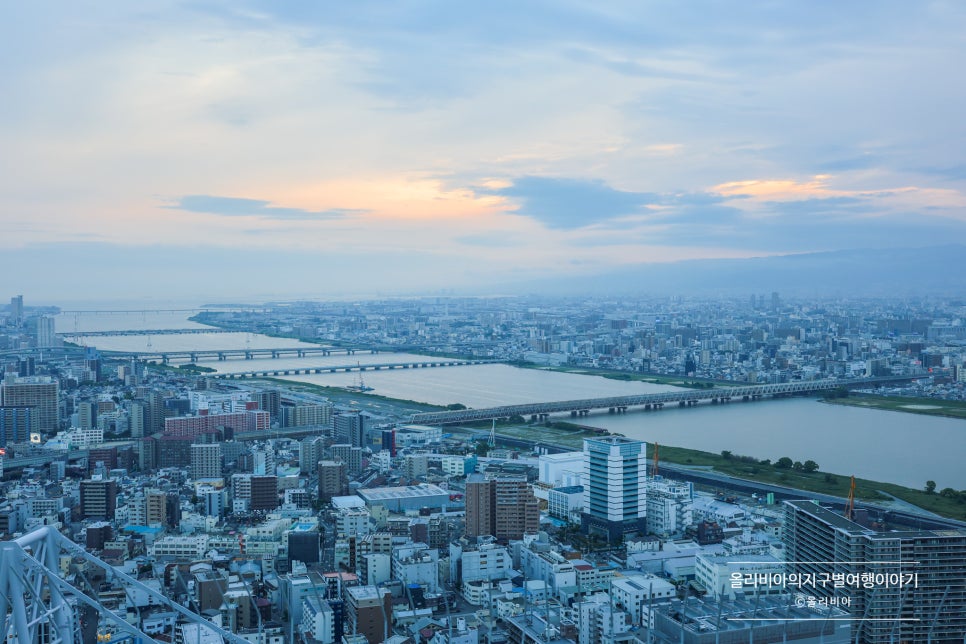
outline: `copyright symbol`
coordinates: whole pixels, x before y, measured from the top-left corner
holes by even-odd
[[[796,596],[795,603],[796,607],[803,608],[805,607],[807,602],[805,597],[801,595],[797,595],[799,596]]]

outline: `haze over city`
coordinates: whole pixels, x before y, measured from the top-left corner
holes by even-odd
[[[30,292],[34,301],[63,299],[93,284],[119,298],[176,292],[191,297],[275,297],[434,292],[507,293],[517,284],[539,287],[546,279],[604,275],[651,263],[865,249],[932,247],[966,239],[963,93],[965,10],[960,3],[627,3],[345,4],[251,2],[135,3],[8,6],[0,33],[3,59],[0,172],[0,266],[11,292]]]

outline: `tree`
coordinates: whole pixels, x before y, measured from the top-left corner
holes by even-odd
[[[815,461],[811,460],[806,460],[803,465],[803,470],[808,473],[814,472],[819,469],[819,465]]]
[[[723,450],[721,453],[721,457],[727,460],[732,458],[732,452],[728,450]]]
[[[832,484],[832,485],[837,484],[837,478],[831,474],[827,473],[824,476],[825,483]]]
[[[948,498],[955,498],[958,494],[956,490],[952,488],[947,487],[940,491],[939,495]]]
[[[925,487],[925,492],[928,494],[934,494],[936,487],[936,482],[932,480],[927,480]]]
[[[799,461],[795,461],[792,466],[792,468],[796,471],[802,471],[804,468],[803,464]]]
[[[793,461],[788,457],[781,457],[775,462],[775,467],[782,469],[790,469],[793,465]]]

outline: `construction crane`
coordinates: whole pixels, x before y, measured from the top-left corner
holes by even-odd
[[[853,520],[854,512],[855,490],[855,476],[851,476],[849,493],[845,507],[844,517],[850,520]]]
[[[652,470],[652,478],[658,476],[659,450],[659,443],[654,443],[653,457]]]

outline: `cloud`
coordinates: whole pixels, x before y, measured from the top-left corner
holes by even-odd
[[[230,217],[243,216],[250,216],[281,220],[328,220],[341,218],[347,215],[365,211],[353,209],[333,209],[318,211],[274,206],[268,201],[243,198],[225,197],[202,195],[189,195],[180,198],[176,204],[167,207],[172,209]]]
[[[514,180],[510,186],[482,191],[491,194],[504,197],[517,204],[516,214],[534,218],[550,228],[561,229],[575,229],[623,216],[639,214],[644,206],[659,199],[658,195],[616,190],[600,180],[593,180],[526,176]]]

